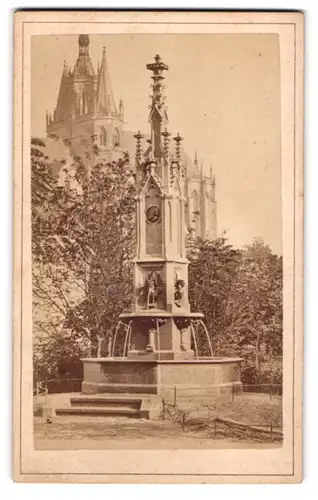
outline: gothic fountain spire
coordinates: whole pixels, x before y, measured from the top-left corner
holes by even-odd
[[[151,142],[155,159],[160,159],[163,155],[161,134],[168,122],[167,110],[165,102],[163,82],[165,78],[163,73],[168,70],[168,66],[164,63],[159,55],[155,55],[154,62],[146,65],[147,70],[151,71],[152,75],[151,77],[153,81],[152,87],[151,106],[149,117],[149,121],[151,129]]]

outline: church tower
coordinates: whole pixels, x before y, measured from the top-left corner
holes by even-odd
[[[210,166],[209,176],[204,176],[202,190],[203,194],[202,201],[203,206],[202,208],[204,216],[203,225],[202,229],[205,239],[209,240],[213,240],[217,238],[217,204],[216,200],[215,189],[216,185],[215,176],[212,171],[212,167]]]
[[[187,227],[193,230],[194,237],[199,237],[204,240],[213,240],[217,238],[217,204],[215,194],[215,189],[216,185],[215,176],[212,172],[211,166],[209,176],[205,174],[203,163],[199,167],[198,155],[196,150],[195,153],[192,172],[187,171],[186,192],[185,196],[187,200],[186,209],[186,219]]]
[[[46,136],[60,138],[70,148],[70,157],[80,157],[85,166],[87,176],[95,163],[102,161],[116,161],[128,151],[132,155],[134,146],[133,133],[124,130],[124,104],[121,99],[117,105],[113,93],[105,48],[103,48],[101,61],[95,72],[89,52],[90,44],[89,35],[81,34],[78,38],[78,56],[72,69],[65,62],[62,72],[57,102],[53,113],[46,113]],[[174,139],[175,146],[179,145],[180,157],[184,166],[184,172],[182,189],[185,200],[185,224],[187,228],[192,228],[194,236],[211,240],[217,238],[217,203],[215,197],[215,177],[210,171],[210,176],[205,175],[199,163],[197,151],[193,162],[188,156],[181,146],[181,137]],[[168,147],[171,138],[166,131],[168,120],[161,83],[164,79],[162,72],[152,74],[153,87],[152,104],[149,117],[151,132],[147,154],[151,152],[155,157],[164,159],[164,147]],[[168,181],[168,169],[159,162],[156,169],[166,188]],[[151,68],[164,63],[159,61],[147,65]],[[137,169],[136,175],[139,180],[142,172]]]
[[[72,155],[81,157],[88,168],[93,165],[96,159],[110,161],[119,157],[122,153],[124,110],[124,106],[121,100],[117,109],[112,89],[108,67],[105,47],[103,50],[101,64],[95,72],[89,53],[89,36],[81,34],[78,39],[78,57],[72,70],[64,62],[57,104],[53,114],[47,114],[46,121],[47,136],[55,136],[63,140],[71,149]]]

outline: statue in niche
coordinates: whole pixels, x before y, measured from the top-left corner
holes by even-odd
[[[153,279],[149,279],[148,281],[148,285],[147,304],[147,309],[154,308],[156,305],[156,296],[155,283]]]
[[[182,307],[182,301],[184,294],[185,285],[185,281],[180,277],[178,273],[176,273],[175,286],[175,291],[174,295],[175,303],[177,307]]]
[[[163,287],[161,278],[158,272],[153,271],[147,276],[145,285],[143,290],[143,294],[146,299],[146,309],[152,309],[157,307],[157,302],[158,298],[162,292]]]

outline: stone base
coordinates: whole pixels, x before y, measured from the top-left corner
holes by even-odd
[[[181,360],[175,359],[171,360],[151,359],[89,358],[91,359],[82,359],[84,366],[84,379],[82,385],[82,393],[87,394],[107,393],[140,394],[153,394],[164,395],[175,387],[189,396],[204,392],[211,396],[242,391],[242,385],[240,377],[240,366],[242,359],[238,358],[224,358]]]
[[[159,351],[144,351],[132,350],[128,352],[128,360],[144,360],[148,361],[173,360],[191,360],[195,358],[193,350],[176,352],[172,351],[163,351],[157,352]]]

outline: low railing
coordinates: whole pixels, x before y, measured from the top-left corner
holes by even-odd
[[[70,379],[50,379],[42,381],[37,381],[35,385],[35,393],[38,397],[40,389],[43,391],[47,390],[46,394],[68,393],[77,392],[81,392],[81,385],[84,379]]]
[[[45,404],[47,403],[48,395],[48,389],[44,382],[36,382],[36,387],[35,392],[36,390],[36,397],[45,396]]]
[[[242,384],[242,391],[238,390],[237,386],[233,383],[232,387],[224,387],[224,385],[216,385],[211,388],[202,386],[194,387],[189,388],[175,385],[169,387],[165,387],[164,392],[170,394],[169,400],[173,402],[173,406],[176,406],[179,398],[190,393],[194,395],[202,393],[211,393],[211,396],[218,398],[224,398],[233,401],[237,398],[243,397],[245,393],[253,393],[268,396],[270,400],[275,396],[282,396],[282,384]]]
[[[279,417],[266,418],[263,422],[255,421],[241,421],[228,418],[224,416],[224,405],[229,404],[228,409],[238,400],[246,398],[248,400],[252,396],[251,392],[268,397],[269,401],[273,400],[273,404],[280,404],[282,391],[282,386],[278,384],[244,384],[243,391],[238,392],[234,385],[231,389],[223,386],[216,386],[212,389],[201,387],[185,388],[174,386],[165,389],[165,394],[162,400],[162,418],[172,420],[180,425],[183,431],[192,430],[197,427],[204,428],[215,437],[219,436],[232,437],[244,437],[249,436],[253,439],[256,437],[262,440],[279,441],[283,440],[283,429],[282,425],[278,423]],[[212,408],[209,405],[216,401],[216,406]],[[227,391],[219,394],[215,391],[219,390],[223,391],[227,389]],[[210,403],[208,396],[211,389],[212,391]],[[265,388],[267,392],[259,392]],[[243,420],[249,420],[249,418],[243,418]]]

